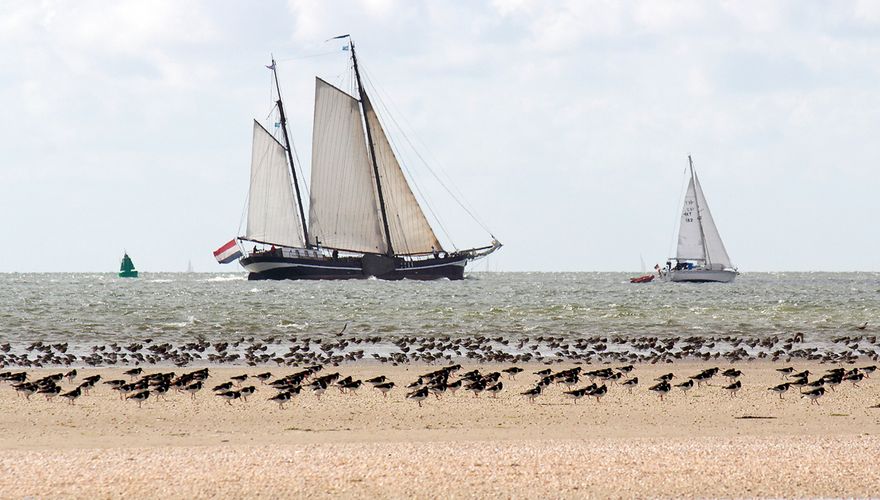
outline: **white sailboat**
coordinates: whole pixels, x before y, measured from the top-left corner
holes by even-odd
[[[733,281],[739,272],[732,264],[711,214],[690,156],[688,157],[691,176],[684,201],[679,227],[676,256],[669,259],[661,274],[664,281],[681,282],[719,282],[728,283]]]

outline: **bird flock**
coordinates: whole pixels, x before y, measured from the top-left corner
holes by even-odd
[[[82,344],[38,342],[13,344],[9,342],[0,344],[0,366],[28,368],[53,367],[149,366],[232,365],[292,367],[318,365],[336,366],[368,360],[384,364],[449,364],[459,362],[524,364],[528,363],[625,364],[648,363],[671,363],[682,360],[739,362],[757,359],[782,362],[813,361],[824,363],[852,363],[862,359],[880,360],[880,343],[875,335],[851,335],[807,342],[802,332],[787,336],[773,335],[762,337],[738,336],[671,336],[667,337],[605,336],[578,337],[539,335],[513,338],[480,336],[405,336],[393,337],[331,334],[309,336],[240,337],[236,340],[210,341],[204,338],[184,343],[162,342],[149,338],[127,343]]]
[[[319,402],[326,390],[333,389],[353,396],[366,385],[387,397],[397,385],[383,374],[363,381],[337,372],[327,373],[324,365],[311,365],[279,377],[268,371],[252,375],[242,374],[229,377],[228,381],[209,385],[210,369],[204,368],[179,374],[161,371],[146,374],[142,366],[123,371],[124,378],[105,380],[98,373],[77,381],[77,369],[47,375],[34,379],[25,371],[7,371],[0,373],[0,382],[8,384],[22,397],[29,399],[34,394],[45,396],[47,402],[58,396],[72,405],[81,397],[87,396],[99,383],[117,392],[119,399],[134,401],[139,407],[151,397],[167,401],[168,394],[185,394],[191,399],[208,386],[214,395],[230,405],[237,400],[245,402],[260,390],[275,391],[267,400],[278,404],[281,409],[304,391],[312,393]],[[607,366],[592,370],[579,366],[556,370],[548,367],[531,373],[537,378],[533,386],[519,394],[531,404],[554,389],[575,404],[583,398],[602,400],[614,386],[631,393],[641,385],[634,364],[613,367]],[[405,399],[416,402],[419,407],[431,396],[438,400],[447,395],[453,396],[459,391],[478,397],[483,393],[495,398],[505,390],[504,380],[514,380],[526,370],[516,365],[485,373],[475,369],[463,373],[461,364],[452,364],[420,375],[405,387]],[[877,370],[875,365],[848,368],[834,367],[817,377],[808,370],[798,372],[791,366],[776,369],[782,379],[782,383],[766,389],[783,398],[789,390],[796,389],[801,396],[818,405],[819,399],[844,383],[851,383],[855,388]],[[675,375],[671,371],[653,379],[646,389],[658,395],[661,401],[673,391],[680,390],[683,395],[704,386],[720,387],[733,398],[743,387],[741,379],[743,371],[733,367],[723,370],[712,366],[691,375]],[[719,385],[709,384],[717,377],[727,380]],[[63,390],[62,385],[65,381],[76,385]],[[246,383],[254,379],[259,386]]]

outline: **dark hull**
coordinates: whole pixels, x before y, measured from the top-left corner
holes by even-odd
[[[389,260],[389,270],[378,272],[360,258],[320,259],[296,258],[266,254],[255,254],[241,259],[240,263],[249,273],[248,280],[339,280],[376,278],[386,280],[399,280],[403,279],[426,280],[445,279],[456,280],[463,279],[467,256],[453,256],[429,259],[411,262],[400,259]]]

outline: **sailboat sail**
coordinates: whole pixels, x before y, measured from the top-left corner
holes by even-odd
[[[713,265],[719,265],[725,267],[732,267],[731,261],[725,248],[707,203],[697,175],[694,172],[694,177],[696,197],[700,212],[703,231],[704,242],[708,262]]]
[[[364,106],[366,113],[366,122],[370,129],[373,145],[382,186],[392,244],[397,254],[407,254],[426,253],[443,250],[411,189],[403,173],[370,100],[364,92]]]
[[[291,173],[287,162],[285,148],[263,127],[254,120],[252,157],[246,235],[247,239],[294,247],[304,247],[303,231],[302,224],[295,209],[296,203],[290,177]]]
[[[679,228],[677,253],[676,258],[680,260],[687,260],[704,261],[708,265],[727,267],[731,267],[731,263],[711,214],[698,179],[695,172],[690,179],[685,197]]]
[[[334,248],[373,253],[386,253],[387,246],[380,227],[378,203],[375,185],[364,136],[358,101],[348,94],[318,78],[316,84],[309,221],[311,243]]]

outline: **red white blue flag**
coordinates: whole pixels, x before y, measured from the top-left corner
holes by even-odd
[[[213,253],[218,262],[222,264],[229,263],[241,257],[242,253],[238,247],[235,239],[233,239],[216,250]]]

